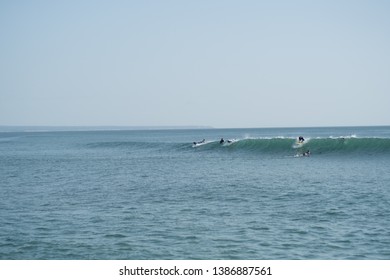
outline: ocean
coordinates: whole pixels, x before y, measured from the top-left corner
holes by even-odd
[[[198,129],[154,130],[54,131],[16,131],[0,132],[0,259],[36,260],[69,259],[85,260],[128,259],[150,260],[159,259],[268,259],[273,260],[300,259],[390,259],[390,127],[326,127],[320,128]],[[306,138],[302,144],[296,142],[299,136]],[[204,139],[204,143],[193,144]]]

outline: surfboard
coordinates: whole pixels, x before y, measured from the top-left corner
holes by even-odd
[[[192,148],[193,146],[194,148],[197,147],[202,146],[211,142],[207,141],[204,141],[206,142],[193,142]]]
[[[293,148],[298,148],[302,147],[305,143],[305,141],[301,142],[297,141],[293,144]]]

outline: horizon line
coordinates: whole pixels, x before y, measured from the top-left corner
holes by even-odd
[[[307,126],[274,126],[252,127],[217,127],[202,125],[139,125],[141,126],[133,125],[61,125],[0,125],[0,132],[36,132],[75,131],[102,131],[109,130],[113,131],[136,130],[167,130],[204,129],[289,129],[312,128],[321,128],[364,127],[386,127],[390,126],[390,125],[337,125]],[[2,129],[7,129],[6,131]]]

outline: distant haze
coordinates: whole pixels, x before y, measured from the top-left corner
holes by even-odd
[[[168,1],[0,1],[0,125],[45,126],[182,126],[250,127],[327,126],[356,125],[390,125],[390,1],[380,1]]]

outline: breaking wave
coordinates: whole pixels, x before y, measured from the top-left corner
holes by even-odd
[[[390,138],[374,138],[376,137],[359,138],[354,135],[346,137],[339,137],[317,138],[307,139],[302,143],[298,143],[295,138],[276,137],[274,138],[254,138],[235,140],[221,144],[217,141],[207,142],[201,145],[193,145],[193,148],[204,150],[227,149],[233,151],[241,151],[265,153],[275,153],[298,154],[309,150],[313,154],[332,154],[336,153],[347,154],[351,154],[355,153],[362,154],[390,154]]]

